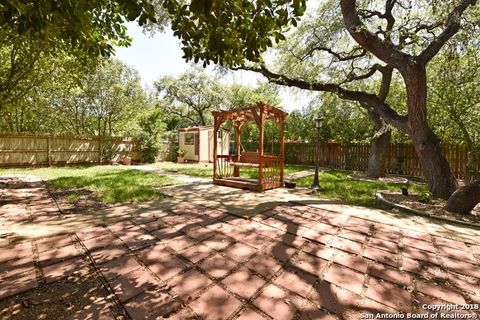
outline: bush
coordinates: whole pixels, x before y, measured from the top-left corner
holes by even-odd
[[[429,204],[432,202],[432,194],[429,192],[422,192],[419,197],[418,201],[422,203]]]
[[[139,126],[141,130],[137,137],[140,143],[140,148],[141,158],[143,162],[155,162],[158,155],[161,152],[163,145],[161,137],[165,127],[164,123],[161,120],[159,111],[154,110],[144,115],[140,120]]]
[[[105,142],[105,144],[102,149],[101,152],[101,161],[104,162],[108,162],[114,159],[115,155],[115,151],[111,142]]]

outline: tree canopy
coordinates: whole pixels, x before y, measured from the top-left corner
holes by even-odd
[[[211,62],[227,66],[239,65],[247,61],[261,61],[261,54],[275,43],[285,39],[283,32],[287,30],[289,26],[296,26],[300,16],[302,16],[306,8],[306,0],[263,0],[259,1],[227,0],[222,1],[212,0],[192,0],[188,5],[184,1],[170,0],[164,0],[164,6],[168,12],[174,34],[182,40],[182,48],[185,60],[203,61],[205,66]]]
[[[278,97],[276,89],[271,85],[267,83],[260,84],[255,87],[250,87],[238,84],[225,84],[216,76],[210,75],[198,66],[192,65],[191,69],[177,76],[164,76],[159,78],[155,83],[155,94],[158,108],[162,110],[164,119],[166,119],[169,130],[191,126],[204,126],[213,124],[212,111],[229,109],[248,105],[259,101],[263,101],[273,105],[278,105],[280,101]]]
[[[0,5],[0,28],[14,35],[25,37],[37,41],[41,49],[53,50],[60,47],[64,49],[69,48],[79,49],[91,55],[103,55],[108,56],[112,54],[115,46],[126,46],[131,42],[126,33],[126,28],[122,23],[137,19],[140,25],[155,20],[155,6],[148,0],[93,0],[61,1],[49,0],[25,1],[5,0]]]
[[[351,71],[339,82],[323,76],[314,80],[291,76],[268,69],[259,54],[271,45],[272,30],[283,32],[285,24],[277,23],[265,33],[257,33],[256,41],[249,43],[250,33],[244,31],[247,24],[253,29],[255,19],[242,19],[250,13],[272,19],[272,11],[243,6],[243,1],[227,1],[237,6],[211,6],[211,0],[195,1],[183,11],[170,4],[178,1],[171,0],[168,7],[173,21],[173,28],[181,39],[186,59],[194,57],[207,63],[211,61],[229,66],[238,66],[261,73],[274,83],[299,87],[303,89],[336,93],[340,98],[354,101],[375,111],[385,122],[410,136],[414,145],[430,190],[435,197],[449,198],[458,186],[447,161],[441,152],[440,141],[428,124],[427,115],[428,82],[427,77],[427,65],[467,21],[479,16],[475,0],[467,0],[435,2],[429,1],[377,0],[367,1],[345,0],[323,2],[321,12],[314,21],[322,20],[326,17],[329,22],[318,26],[318,45],[310,49],[304,57],[329,54],[335,61],[349,63]],[[353,80],[369,84],[373,75],[382,74],[382,87],[390,87],[390,75],[394,70],[400,74],[405,86],[407,113],[401,114],[388,104],[383,93],[372,93],[359,86],[352,86]],[[299,3],[293,0],[285,2],[259,1],[260,5],[277,12],[278,6]],[[301,11],[291,10],[294,17],[303,13],[303,6]],[[235,36],[235,43],[230,43],[228,33]],[[337,51],[337,44],[343,44],[343,51]],[[246,66],[247,61],[257,63],[253,66]],[[247,49],[243,51],[239,50],[238,43]],[[338,21],[339,17],[341,22],[331,24],[330,21]],[[222,28],[218,27],[218,21],[222,21]],[[216,12],[217,7],[226,12]],[[237,24],[235,17],[241,17]],[[230,19],[225,22],[221,17]],[[459,212],[469,209],[461,208]],[[328,68],[333,69],[330,62]],[[210,24],[217,27],[209,28]]]

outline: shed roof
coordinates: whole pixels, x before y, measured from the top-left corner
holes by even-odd
[[[179,128],[178,130],[179,132],[190,131],[195,131],[204,130],[213,129],[213,126],[197,126],[195,127]]]

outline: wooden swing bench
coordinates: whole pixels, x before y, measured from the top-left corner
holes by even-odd
[[[231,166],[232,165],[236,167],[246,167],[259,168],[259,153],[257,152],[242,152],[239,157],[239,161],[235,162],[231,162]]]
[[[213,111],[214,125],[213,143],[214,147],[213,154],[214,161],[213,172],[213,183],[219,185],[227,186],[258,191],[262,191],[275,188],[282,187],[284,182],[284,123],[287,113],[262,102],[258,102],[249,106],[225,111]],[[217,134],[223,122],[232,121],[235,132],[235,143],[236,149],[234,155],[228,155],[220,154],[218,148]],[[255,121],[259,130],[259,135],[258,152],[241,151],[241,144],[240,139],[243,126],[247,121]],[[278,156],[264,152],[264,136],[265,122],[268,118],[272,119],[279,128],[280,136],[279,141],[280,147]],[[244,178],[240,176],[240,167],[258,168],[258,179]]]

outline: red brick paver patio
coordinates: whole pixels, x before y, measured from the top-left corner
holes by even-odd
[[[193,204],[188,204],[154,214],[81,230],[75,233],[17,243],[0,249],[0,302],[33,290],[41,283],[54,283],[73,275],[95,273],[112,295],[109,303],[94,301],[74,314],[71,319],[110,319],[109,306],[113,303],[132,319],[359,319],[361,314],[392,313],[428,313],[424,305],[480,304],[480,248],[475,245],[336,212],[301,205],[285,204],[248,219]],[[467,313],[476,311],[458,310],[441,312]]]

